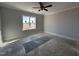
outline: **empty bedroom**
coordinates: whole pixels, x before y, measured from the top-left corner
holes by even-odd
[[[79,56],[79,2],[0,2],[0,56]]]

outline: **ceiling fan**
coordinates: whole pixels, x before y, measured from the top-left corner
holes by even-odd
[[[52,7],[51,3],[50,5],[44,6],[44,3],[43,2],[39,2],[40,7],[33,7],[33,8],[38,9],[39,8],[39,10],[38,11],[44,10],[47,11],[49,10],[46,8],[51,7]]]

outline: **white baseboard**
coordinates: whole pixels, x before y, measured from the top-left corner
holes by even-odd
[[[73,40],[79,41],[79,39],[74,38],[63,35],[55,33],[47,32],[44,33],[49,33],[49,34],[57,36],[63,38]]]

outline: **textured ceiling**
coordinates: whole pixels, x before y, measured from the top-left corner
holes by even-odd
[[[79,7],[79,2],[44,2],[44,5],[47,5],[52,4],[54,6],[49,8],[48,7],[48,11],[43,11],[39,12],[38,9],[34,9],[33,7],[39,7],[39,6],[38,2],[2,2],[1,1],[0,6],[2,6],[14,9],[19,9],[25,11],[27,11],[40,14],[48,15],[53,14],[57,12],[58,12],[69,9],[77,7]]]

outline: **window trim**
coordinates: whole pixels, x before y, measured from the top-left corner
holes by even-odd
[[[30,16],[22,15],[22,31],[33,30],[35,30],[37,26],[36,25],[36,17],[34,16]],[[24,25],[23,20],[23,16],[29,17],[29,27],[30,25],[30,19],[31,17],[35,18],[35,28],[31,29],[30,28],[26,29],[23,29],[23,23]]]

